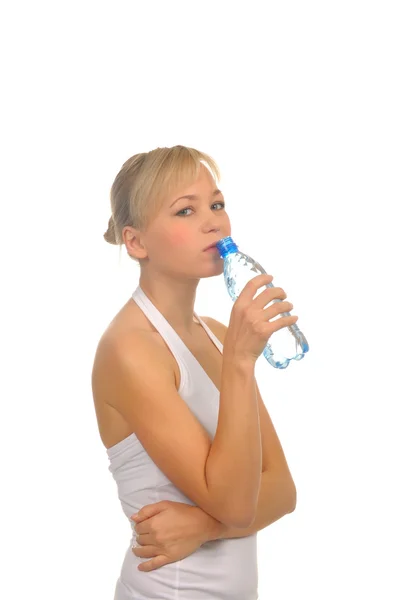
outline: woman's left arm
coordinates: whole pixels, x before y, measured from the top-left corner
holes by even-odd
[[[165,565],[185,558],[194,552],[205,543],[218,539],[236,538],[249,536],[266,527],[295,509],[295,496],[292,492],[290,481],[284,473],[272,470],[262,472],[259,497],[256,516],[251,526],[244,528],[235,528],[229,527],[218,521],[198,507],[178,502],[163,501],[143,507],[133,519],[136,524],[135,529],[139,546],[132,549],[135,556],[145,559],[150,559],[137,566],[140,571],[152,571]]]
[[[241,528],[229,527],[207,515],[211,520],[208,524],[208,540],[234,538],[250,536],[275,522],[284,516],[294,511],[296,504],[296,494],[295,487],[292,489],[290,478],[287,478],[285,473],[274,470],[262,472],[259,495],[256,514],[254,521],[249,527],[243,529]]]

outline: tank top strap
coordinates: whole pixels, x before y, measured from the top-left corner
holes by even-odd
[[[181,379],[180,390],[181,390],[189,378],[189,372],[191,368],[199,367],[201,372],[205,374],[207,379],[211,380],[203,368],[189,349],[167,320],[151,301],[139,285],[132,295],[133,299],[142,310],[149,320],[165,341],[175,358],[180,370]],[[198,322],[202,326],[221,354],[223,353],[223,345],[203,320],[194,311],[194,315]]]
[[[139,285],[138,285],[132,296],[133,299],[162,337],[173,355],[178,365],[180,372],[180,383],[179,390],[183,389],[187,383],[189,370],[188,366],[189,360],[189,353],[185,345],[181,339],[164,316],[156,307],[147,296]]]
[[[184,354],[187,350],[187,348],[183,341],[160,311],[155,306],[150,300],[139,285],[131,296],[139,306],[150,321],[165,340],[169,346],[174,345],[178,352]],[[223,346],[219,339],[215,335],[212,331],[194,310],[194,316],[201,325],[221,353],[223,352]]]
[[[185,350],[185,345],[167,320],[146,295],[139,285],[131,296],[142,310],[146,316],[164,339],[170,348],[175,351],[176,349],[179,354],[183,354]]]
[[[221,342],[203,320],[198,316],[196,312],[194,312],[194,316],[203,327],[209,336],[220,352],[221,353],[223,353],[223,345]]]

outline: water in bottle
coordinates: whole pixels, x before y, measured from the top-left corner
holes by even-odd
[[[217,248],[224,261],[224,280],[229,294],[233,301],[235,301],[249,280],[262,273],[267,274],[263,267],[251,257],[238,250],[238,247],[230,236],[224,238],[217,243]],[[274,367],[280,369],[285,369],[289,364],[291,360],[301,360],[309,350],[309,346],[305,337],[296,324],[293,324],[272,333],[269,341],[266,345],[263,354],[269,363]],[[285,316],[291,316],[289,312],[282,312],[277,318]],[[264,286],[269,288],[274,287],[272,282]],[[279,299],[273,299],[270,304],[282,301]]]

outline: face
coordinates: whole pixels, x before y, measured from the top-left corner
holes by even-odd
[[[144,234],[140,234],[140,242],[141,252],[137,253],[137,245],[134,245],[134,255],[142,260],[145,267],[182,277],[197,278],[214,276],[223,273],[223,261],[217,250],[204,251],[205,247],[231,234],[230,221],[225,209],[225,201],[222,193],[217,187],[211,174],[205,166],[201,166],[198,178],[192,185],[178,191],[172,196],[166,199],[161,209]]]

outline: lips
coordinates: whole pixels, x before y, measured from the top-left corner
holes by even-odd
[[[203,251],[205,251],[211,248],[216,248],[216,242],[214,242],[214,243],[206,247]]]

